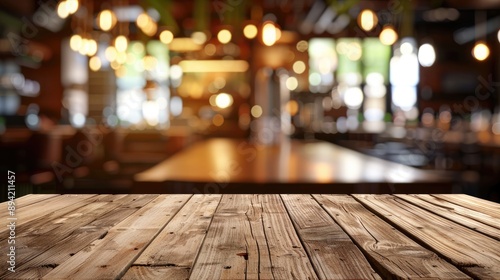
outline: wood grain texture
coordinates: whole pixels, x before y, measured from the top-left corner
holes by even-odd
[[[146,249],[134,263],[134,265],[173,266],[187,267],[191,268],[196,257],[199,248],[205,236],[206,232],[221,198],[221,195],[207,195],[205,196],[195,196],[191,199],[186,204],[168,224]]]
[[[191,195],[161,195],[109,230],[108,234],[103,238],[93,242],[90,246],[76,254],[43,277],[43,279],[115,279],[121,277],[145,248],[152,240],[189,199]]]
[[[259,214],[261,210],[259,203],[253,203],[257,197],[250,195],[224,195],[215,214],[192,271],[191,276],[192,279],[245,279],[247,273],[251,274],[260,273],[269,277],[271,271],[271,267],[267,250],[267,242],[264,236],[262,224],[250,223],[251,220],[260,219]]]
[[[16,227],[16,273],[8,273],[4,264],[0,279],[173,279],[372,279],[500,279],[500,260],[497,211],[500,205],[462,195],[358,195],[246,195],[59,195],[51,197],[28,196],[22,209],[31,211],[18,211],[25,220]],[[5,236],[0,236],[0,242],[6,242]]]
[[[127,272],[121,279],[124,280],[146,280],[155,279],[178,280],[189,280],[189,268],[185,267],[175,267],[153,266],[132,266]]]
[[[123,220],[158,196],[159,195],[127,195],[126,197],[114,200],[95,213],[84,213],[96,217],[92,221],[77,228],[68,236],[63,238],[53,231],[51,234],[59,239],[49,248],[37,248],[41,253],[29,261],[20,263],[16,271],[16,277],[23,279],[37,279],[42,277],[87,246],[94,241],[105,236],[110,228]],[[40,236],[37,240],[46,241],[45,236]],[[77,224],[76,220],[71,222],[73,225]],[[94,214],[100,213],[99,216]]]
[[[280,195],[266,195],[258,197],[262,200],[263,210],[263,225],[265,232],[266,239],[268,243],[273,275],[276,279],[319,279],[312,264],[293,227],[293,224],[283,203]]]
[[[90,199],[97,195],[62,195],[46,199],[39,202],[30,206],[25,207],[16,212],[16,226],[23,226],[37,219],[45,219],[47,215],[56,215],[68,213],[77,208],[85,205],[84,199]],[[0,237],[6,237],[7,228],[0,228]],[[68,210],[64,208],[69,207]]]
[[[457,205],[459,205],[465,208],[471,209],[476,211],[490,216],[496,219],[500,220],[500,204],[489,201],[468,195],[462,194],[455,194],[451,195],[445,194],[438,195],[433,195],[440,199],[446,200]]]
[[[189,274],[205,236],[215,211],[221,199],[221,195],[208,195],[204,196],[195,196],[191,199],[185,205],[145,250],[134,263],[134,265],[124,276],[125,279],[130,279],[148,277],[160,277],[164,279],[177,279],[188,278]]]
[[[35,195],[33,194],[30,194],[17,198],[14,200],[16,209],[18,211],[23,208],[45,200],[59,196],[59,194],[39,194]],[[7,218],[9,214],[7,211],[2,211],[0,214],[0,219],[3,219],[2,220]],[[0,209],[7,209],[8,204],[8,200],[4,202],[0,203]]]
[[[424,248],[408,237],[375,215],[350,196],[330,195],[313,195],[317,200],[331,216],[353,240],[368,257],[379,273],[385,279],[471,279],[452,265],[441,259],[435,254]]]
[[[424,244],[439,254],[458,267],[474,276],[482,279],[485,275],[489,275],[489,279],[500,279],[500,242],[468,228],[444,218],[438,216],[396,197],[388,195],[354,195],[361,203],[375,212],[380,216],[389,221],[395,226],[402,230],[405,234],[412,237],[419,242]]]
[[[306,249],[309,256],[320,279],[381,279],[378,275],[372,268],[364,256],[348,236],[340,227],[321,207],[313,197],[305,195],[281,195],[282,198],[299,236]]]
[[[191,275],[191,279],[308,279],[318,279],[304,249],[301,245],[279,196],[275,195],[224,195],[210,227]]]
[[[429,211],[452,221],[489,236],[497,240],[500,240],[500,219],[497,219],[490,216],[449,202],[430,195],[395,195],[398,197]]]

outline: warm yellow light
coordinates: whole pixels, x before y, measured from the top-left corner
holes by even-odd
[[[298,111],[299,107],[297,101],[293,100],[291,100],[287,102],[285,107],[287,112],[292,116],[296,115]]]
[[[252,39],[256,37],[258,32],[258,30],[256,26],[252,24],[249,24],[245,26],[243,30],[244,36],[249,39]]]
[[[223,44],[226,44],[230,42],[232,37],[231,33],[230,31],[226,29],[221,29],[223,30],[220,30],[217,36],[218,40]]]
[[[277,30],[275,26],[272,22],[266,22],[265,24],[264,22],[262,33],[262,39],[263,43],[267,46],[271,46],[275,44],[278,38],[277,35]]]
[[[69,15],[68,7],[67,6],[67,2],[65,1],[60,1],[57,7],[57,13],[59,17],[63,19],[68,17]]]
[[[92,39],[89,39],[87,42],[87,53],[85,53],[89,56],[92,56],[96,54],[97,52],[98,46],[96,41]]]
[[[286,84],[287,89],[291,91],[295,90],[298,86],[298,80],[294,77],[288,77],[285,84]]]
[[[117,37],[116,36],[115,43],[115,47],[118,52],[125,52],[128,46],[128,40],[125,36],[121,35]]]
[[[249,66],[248,62],[243,60],[182,60],[179,64],[182,68],[183,72],[197,72],[201,73],[216,72],[245,72],[248,70]]]
[[[173,33],[172,32],[168,30],[165,30],[161,32],[159,37],[161,42],[165,44],[170,44],[172,41],[174,37]]]
[[[193,32],[191,35],[191,37],[194,43],[201,45],[205,43],[207,40],[207,36],[204,32],[198,31],[197,32]]]
[[[370,31],[376,26],[378,22],[378,18],[376,14],[371,10],[367,9],[364,9],[358,16],[358,24],[362,29],[366,31]]]
[[[69,14],[73,14],[77,11],[79,7],[79,3],[78,0],[66,0],[66,9]]]
[[[108,10],[104,10],[100,12],[98,16],[98,24],[100,28],[104,31],[108,31],[112,29],[115,25],[117,20],[116,17],[112,11]]]
[[[82,37],[80,35],[76,34],[70,38],[70,47],[73,51],[77,51],[81,48],[82,42]]]
[[[397,41],[398,37],[397,33],[396,32],[392,26],[385,26],[379,36],[380,42],[386,45],[391,45],[395,43]]]
[[[360,59],[362,55],[362,50],[361,46],[359,42],[352,42],[348,44],[347,52],[345,54],[348,58],[348,59],[352,61],[356,61]]]
[[[156,33],[158,28],[156,22],[155,22],[151,19],[150,19],[145,27],[141,29],[143,32],[145,34],[149,36],[154,36]]]
[[[79,49],[78,52],[83,55],[86,55],[88,52],[88,46],[89,46],[88,42],[89,40],[85,38],[83,38]]]
[[[126,76],[127,74],[127,68],[123,66],[119,66],[115,71],[115,73],[116,77],[121,78]]]
[[[479,60],[477,61],[482,61],[488,58],[488,57],[490,53],[489,47],[484,43],[482,42],[478,42],[474,47],[472,53],[475,59]]]
[[[294,61],[293,67],[293,71],[298,74],[302,74],[306,70],[306,66],[304,62],[302,61],[296,61],[295,63]]]
[[[99,57],[95,56],[94,56],[90,58],[89,63],[89,68],[93,71],[98,71],[101,67],[101,61]]]
[[[157,64],[157,59],[155,57],[151,56],[145,56],[143,59],[143,64],[145,69],[149,71],[153,71]]]
[[[136,22],[137,26],[142,30],[142,29],[146,28],[146,27],[151,20],[149,16],[145,13],[143,12],[137,17]]]
[[[281,30],[277,27],[276,28],[276,41],[279,41],[281,38],[282,34]]]
[[[226,93],[221,93],[216,96],[215,101],[216,106],[222,109],[223,109],[227,108],[233,104],[233,100],[232,96]]]
[[[106,48],[105,52],[105,56],[107,60],[111,62],[115,61],[115,60],[117,56],[117,52],[114,46],[110,46]]]
[[[121,64],[124,64],[127,60],[127,53],[125,52],[117,52],[116,61],[117,62]]]
[[[262,115],[263,111],[261,106],[257,105],[254,105],[251,109],[251,114],[254,118],[258,118]]]

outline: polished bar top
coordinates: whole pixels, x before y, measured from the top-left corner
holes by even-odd
[[[184,182],[220,182],[243,183],[306,183],[325,184],[338,183],[347,184],[370,183],[396,183],[394,184],[441,182],[445,181],[441,177],[429,172],[365,155],[330,143],[319,141],[310,141],[290,140],[279,145],[267,146],[253,144],[245,140],[216,138],[197,143],[176,154],[153,167],[134,176],[137,182],[165,182],[169,181]]]
[[[16,199],[15,229],[3,226],[1,242],[6,244],[10,232],[15,231],[15,244],[7,250],[0,265],[0,279],[166,279],[170,280],[253,279],[446,279],[500,279],[500,204],[461,194],[441,195],[315,195],[308,194],[258,195],[191,195],[185,194],[88,195],[30,195]],[[5,210],[0,215],[4,221],[11,217]],[[12,251],[15,255],[14,262],[6,261]],[[6,210],[8,202],[3,202],[0,206]]]

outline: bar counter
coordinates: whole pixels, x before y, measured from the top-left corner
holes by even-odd
[[[134,193],[301,193],[451,193],[451,182],[445,178],[438,176],[434,173],[383,160],[362,154],[327,142],[290,140],[279,145],[269,146],[257,145],[244,140],[221,138],[214,138],[197,143],[165,160],[153,167],[136,175]]]

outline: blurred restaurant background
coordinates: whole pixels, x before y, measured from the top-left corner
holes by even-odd
[[[500,0],[304,0],[195,0],[191,1],[169,0],[1,0],[0,5],[0,140],[2,169],[16,172],[16,196],[31,193],[128,193],[134,184],[134,175],[205,139],[217,137],[243,139],[264,145],[279,145],[283,139],[322,140],[371,156],[432,172],[452,181],[454,190],[496,201],[500,198]]]

